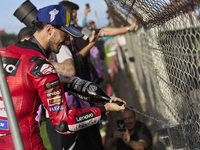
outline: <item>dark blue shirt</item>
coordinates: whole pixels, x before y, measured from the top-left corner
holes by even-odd
[[[144,150],[148,150],[151,147],[152,143],[152,137],[151,133],[147,128],[145,124],[139,121],[136,121],[135,129],[134,134],[131,135],[130,138],[131,141],[137,141],[142,140],[146,141],[147,145],[148,143],[148,148]],[[135,150],[133,149],[126,144],[124,142],[122,139],[118,139],[117,143],[116,147],[117,145],[117,150]],[[112,136],[113,138],[113,133]]]

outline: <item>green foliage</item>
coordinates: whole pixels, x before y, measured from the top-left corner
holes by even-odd
[[[3,47],[7,47],[8,46],[16,43],[17,41],[17,35],[15,34],[11,34],[4,33],[0,34],[0,36],[2,44]]]
[[[106,56],[106,62],[109,69],[113,58],[114,57],[110,57]],[[103,49],[105,50],[105,54],[109,53],[110,51],[110,46],[108,45]]]
[[[49,140],[47,135],[46,126],[46,122],[44,118],[45,117],[42,117],[42,121],[40,130],[40,134],[43,141],[43,145],[49,150],[52,150]]]

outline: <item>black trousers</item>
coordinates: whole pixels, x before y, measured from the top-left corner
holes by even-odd
[[[66,135],[60,134],[54,129],[53,125],[48,117],[47,119],[46,117],[46,127],[47,133],[51,146],[53,150],[63,150],[64,147],[64,150],[68,150],[71,147],[73,147],[73,150],[77,149],[76,146],[77,145],[73,142],[76,142],[76,138],[78,137],[79,132],[74,132],[76,133]]]
[[[92,126],[82,130],[73,134],[65,135],[59,134],[54,128],[49,118],[46,118],[46,128],[48,137],[53,150],[63,150],[63,148],[66,150],[67,150],[71,147],[74,147],[71,149],[76,150],[104,150],[104,149],[99,131],[99,125],[98,123]]]
[[[99,130],[99,125],[98,123],[94,125],[80,131],[79,135],[76,141],[77,141],[76,144],[76,150],[104,150],[104,148],[102,142],[101,136]]]

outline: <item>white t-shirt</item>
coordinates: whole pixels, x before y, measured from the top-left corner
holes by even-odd
[[[67,46],[66,45],[62,45],[58,54],[56,54],[57,60],[58,63],[62,63],[65,59],[73,59],[72,56],[71,52]],[[46,113],[44,114],[46,114],[46,118],[49,118],[48,112],[46,109]]]
[[[59,52],[56,56],[57,56],[57,61],[58,63],[62,63],[65,59],[73,59],[72,56],[71,52],[67,46],[66,45],[62,45]]]

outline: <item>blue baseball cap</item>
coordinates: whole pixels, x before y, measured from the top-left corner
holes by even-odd
[[[47,23],[61,26],[63,30],[67,32],[71,35],[77,37],[81,37],[85,34],[82,34],[79,30],[74,27],[74,23],[72,13],[66,8],[59,4],[60,5],[53,5],[47,6],[38,10],[38,17],[37,15],[36,20]]]

